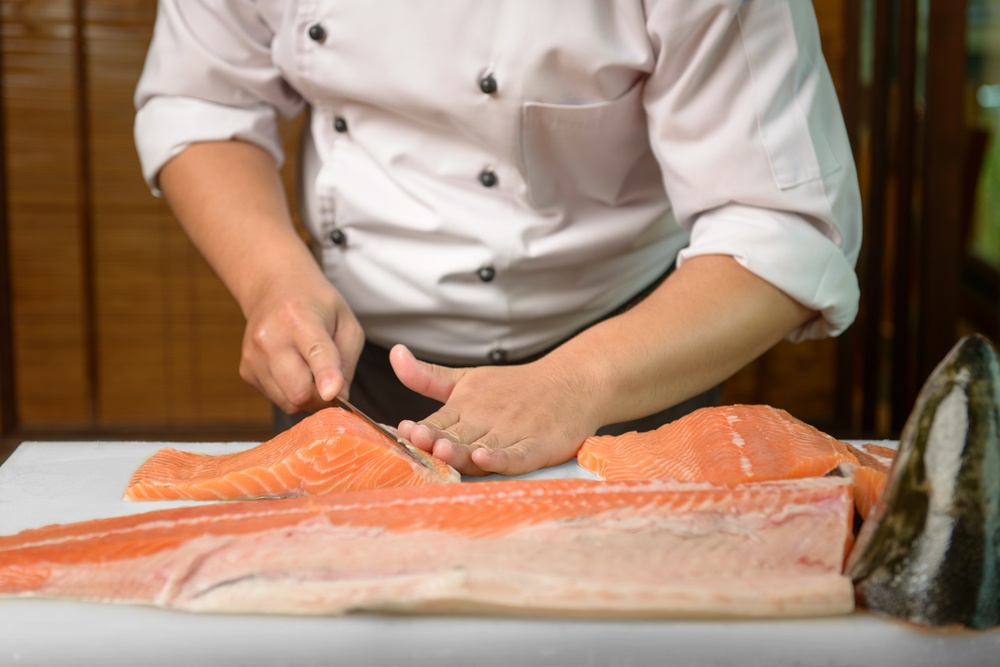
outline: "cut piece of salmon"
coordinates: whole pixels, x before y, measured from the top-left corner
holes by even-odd
[[[576,457],[580,465],[607,480],[644,479],[669,479],[727,484],[821,476],[842,464],[859,464],[848,445],[779,409],[764,405],[731,405],[699,409],[653,431],[628,433],[617,436],[593,436],[584,442]]]
[[[314,497],[202,505],[30,530],[0,539],[0,595],[60,598],[153,605],[201,612],[325,614],[372,610],[574,615],[587,613],[687,617],[805,616],[840,614],[853,610],[853,590],[841,567],[851,540],[852,499],[849,479],[815,478],[727,487],[667,481],[602,482],[576,479],[518,480],[381,489]]]
[[[460,475],[446,463],[420,450],[400,447],[388,441],[382,433],[358,416],[339,408],[327,408],[316,413],[264,443],[244,451],[222,455],[207,455],[166,448],[157,452],[135,471],[125,492],[125,499],[132,500],[188,499],[197,500],[222,500],[291,497],[388,487],[459,482]]]
[[[855,483],[855,503],[857,512],[862,519],[866,519],[875,503],[883,490],[896,453],[895,449],[871,443],[867,443],[858,447],[848,444],[851,452],[859,460],[859,465],[853,472]]]

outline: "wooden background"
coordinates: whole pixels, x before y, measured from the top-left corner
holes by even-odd
[[[0,80],[2,84],[4,228],[0,228],[0,259],[8,261],[0,281],[0,427],[11,438],[72,437],[150,437],[160,439],[262,439],[270,433],[270,405],[239,379],[237,368],[244,321],[234,302],[188,241],[162,201],[153,197],[142,181],[132,139],[132,95],[151,34],[156,4],[151,0],[1,0],[0,5]],[[724,385],[726,402],[766,402],[845,438],[858,431],[858,392],[850,372],[858,355],[850,337],[796,345],[782,344]],[[848,118],[856,117],[849,73],[858,65],[848,0],[815,0],[826,54]],[[285,127],[293,165],[295,123]],[[285,174],[290,193],[295,192],[290,172]]]
[[[262,433],[270,423],[269,404],[242,382],[236,373],[243,322],[238,308],[180,230],[164,203],[152,196],[142,181],[132,138],[132,96],[152,30],[156,4],[147,0],[103,0],[99,1],[33,0],[2,3],[3,91],[13,354],[13,379],[17,422],[22,431],[133,431],[202,433],[216,429]]]

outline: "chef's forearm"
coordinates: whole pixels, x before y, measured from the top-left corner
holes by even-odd
[[[543,360],[556,373],[568,373],[578,376],[602,412],[600,419],[603,424],[616,423],[658,412],[719,384],[781,340],[791,331],[816,314],[726,256],[706,256],[689,259],[646,299],[625,313],[595,325],[554,351]]]
[[[273,280],[295,280],[297,276],[319,277],[321,273],[309,250],[298,235],[291,220],[284,189],[277,167],[269,154],[255,145],[238,141],[194,143],[165,165],[159,175],[159,184],[168,202],[185,231],[228,288],[246,314],[259,294]]]

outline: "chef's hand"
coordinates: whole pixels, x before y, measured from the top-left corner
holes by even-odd
[[[280,408],[289,414],[326,408],[338,394],[347,397],[357,362],[364,344],[364,333],[353,313],[337,291],[320,273],[311,267],[300,274],[278,278],[264,288],[246,312],[247,324],[243,340],[240,367],[241,377],[264,394]]]
[[[420,422],[404,421],[399,426],[399,432],[416,446],[445,461],[464,475],[504,474],[517,475],[568,461],[575,456],[584,439],[601,426],[587,408],[592,402],[586,382],[568,368],[560,368],[545,359],[521,365],[453,369],[418,361],[405,346],[397,345],[390,351],[390,361],[401,382],[411,390],[443,402],[442,408]]]
[[[236,140],[196,142],[168,161],[159,174],[160,187],[182,226],[237,301],[246,320],[239,375],[288,413],[319,410],[339,394],[346,395],[364,340],[364,333],[348,306],[324,274],[293,223],[278,166],[269,152],[254,144]]]

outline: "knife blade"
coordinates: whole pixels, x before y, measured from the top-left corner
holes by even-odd
[[[345,399],[337,397],[334,402],[341,408],[359,417],[372,426],[399,450],[413,460],[425,467],[435,469],[427,454],[413,445],[405,438],[399,435],[396,431],[376,421]]]

